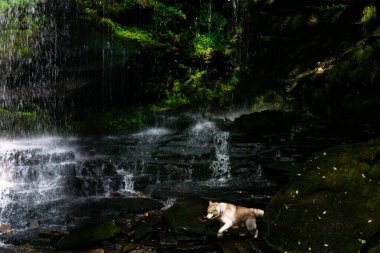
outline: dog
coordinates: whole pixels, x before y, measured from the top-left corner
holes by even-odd
[[[209,201],[209,205],[207,211],[207,219],[218,219],[224,224],[219,230],[217,236],[222,238],[223,232],[231,227],[244,223],[248,231],[253,234],[254,232],[254,238],[257,238],[258,234],[258,231],[256,223],[256,217],[264,217],[264,211],[260,209],[242,207],[238,206],[228,203],[221,202],[221,203]]]

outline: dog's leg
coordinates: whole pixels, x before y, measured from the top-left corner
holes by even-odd
[[[255,234],[254,233],[254,238],[257,238],[258,236],[258,232],[256,222],[257,221],[253,218],[254,219],[247,219],[245,223],[248,231],[252,233],[254,232]]]
[[[223,236],[223,232],[229,228],[232,227],[233,223],[231,222],[227,223],[225,223],[219,230],[217,235],[218,237],[222,237]]]

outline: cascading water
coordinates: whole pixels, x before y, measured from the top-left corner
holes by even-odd
[[[204,119],[198,115],[189,115],[186,120],[179,118],[168,121],[166,126],[148,128],[144,130],[100,137],[40,137],[20,139],[4,139],[0,141],[0,226],[9,224],[13,229],[25,229],[32,222],[37,220],[40,226],[70,226],[89,214],[80,205],[118,196],[129,197],[143,194],[161,200],[169,207],[174,200],[187,196],[201,196],[207,198],[237,194],[246,197],[246,193],[239,191],[243,187],[271,187],[271,183],[262,178],[262,167],[246,158],[253,155],[261,146],[242,143],[236,145],[233,133],[221,129],[222,119]],[[236,177],[236,169],[245,175],[245,171],[249,171],[249,176]],[[182,122],[187,122],[185,127]]]
[[[221,181],[225,181],[231,177],[230,172],[231,166],[230,168],[229,146],[229,132],[221,131],[217,131],[214,137],[214,141],[215,149],[216,160],[212,161],[210,168],[213,170],[212,179],[216,179]]]
[[[62,23],[59,19],[66,20],[65,16],[69,11],[70,1],[66,0],[62,1],[30,0],[19,0],[15,1],[7,1],[0,3],[0,104],[0,108],[5,108],[13,110],[24,110],[29,107],[34,103],[38,101],[38,106],[43,107],[49,106],[51,108],[59,105],[64,95],[62,83],[59,78],[61,67],[64,62],[67,55],[64,44],[69,36],[68,28],[68,24],[57,24]],[[52,11],[56,9],[62,10],[62,14],[59,17]]]
[[[214,122],[208,121],[201,121],[196,124],[191,130],[189,141],[193,146],[197,142],[202,144],[200,145],[208,145],[214,147],[215,151],[215,159],[211,163],[209,168],[211,169],[212,173],[210,180],[214,180],[224,181],[230,178],[230,171],[229,144],[229,132],[222,131],[218,128]]]
[[[5,224],[10,223],[14,228],[24,227],[33,219],[37,219],[42,222],[54,224],[65,224],[66,220],[62,220],[65,208],[61,205],[71,199],[79,197],[106,196],[114,191],[133,192],[133,181],[130,173],[116,165],[113,161],[100,159],[81,155],[75,143],[79,140],[75,138],[51,137],[41,137],[36,139],[0,140],[0,223]]]

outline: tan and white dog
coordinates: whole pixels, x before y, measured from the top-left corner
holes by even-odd
[[[225,224],[219,229],[218,233],[218,237],[223,237],[223,232],[231,227],[244,223],[246,227],[249,232],[254,233],[254,237],[257,238],[258,232],[256,222],[256,217],[264,217],[264,211],[260,209],[250,208],[243,207],[234,205],[229,203],[225,203],[221,202],[221,203],[209,201],[209,204],[207,212],[207,219],[214,219],[218,218],[218,219]]]

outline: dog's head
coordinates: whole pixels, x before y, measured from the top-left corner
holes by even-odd
[[[207,211],[207,216],[205,216],[209,219],[214,219],[219,217],[220,215],[220,209],[218,203],[216,202],[209,201],[209,205]]]

